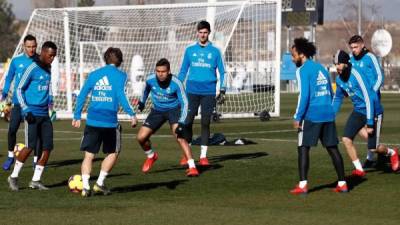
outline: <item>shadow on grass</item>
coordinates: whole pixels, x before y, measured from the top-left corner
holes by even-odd
[[[68,184],[68,180],[69,178],[66,179],[58,183],[53,184],[49,185],[46,185],[46,187],[53,188],[64,186],[67,186]],[[131,175],[128,173],[120,173],[118,174],[112,174],[107,176],[107,178],[108,178],[123,176]],[[89,179],[92,181],[96,181],[98,177],[99,176],[94,176]]]
[[[349,191],[353,190],[354,188],[367,180],[368,179],[360,177],[352,176],[347,176],[345,179],[348,186]],[[335,182],[327,184],[317,186],[307,191],[309,192],[309,193],[317,191],[328,188],[331,189],[335,188],[337,184],[336,180]]]
[[[182,184],[188,181],[189,180],[171,180],[173,181],[164,182],[150,183],[131,185],[125,186],[112,188],[111,191],[113,193],[123,193],[139,191],[144,191],[158,188],[163,187],[165,187],[172,190],[176,189],[177,186]]]
[[[222,155],[218,156],[214,156],[209,158],[211,163],[224,162],[222,161],[232,160],[251,159],[268,156],[268,153],[264,152],[256,152],[254,153],[248,153],[230,154]]]
[[[46,167],[51,168],[55,168],[65,166],[73,165],[77,164],[81,164],[83,159],[81,158],[79,159],[75,159],[63,160],[53,161],[47,164]],[[94,162],[101,161],[104,159],[102,158],[95,158],[93,161]]]

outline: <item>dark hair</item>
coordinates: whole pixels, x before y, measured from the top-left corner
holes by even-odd
[[[355,35],[351,37],[348,43],[349,45],[355,43],[361,43],[359,42],[363,43],[364,42],[363,38],[359,35]]]
[[[33,35],[29,34],[25,36],[23,40],[24,44],[26,41],[35,41],[36,43],[36,39]]]
[[[202,29],[206,29],[210,32],[211,32],[211,28],[210,24],[206,21],[202,20],[204,21],[200,21],[197,25],[197,31],[201,30]]]
[[[109,47],[104,54],[104,60],[108,66],[108,64],[113,64],[118,67],[122,64],[123,60],[123,56],[122,51],[118,48]]]
[[[161,66],[166,66],[169,71],[170,69],[170,63],[166,58],[162,58],[156,63],[156,67]]]
[[[52,49],[57,50],[57,47],[55,43],[50,41],[45,41],[47,42],[44,42],[42,46],[42,50],[45,49],[51,48]]]
[[[296,50],[299,54],[303,54],[308,58],[313,57],[316,53],[316,49],[315,45],[311,42],[309,42],[306,38],[302,37],[294,39],[294,44],[292,47],[292,48],[296,48]]]

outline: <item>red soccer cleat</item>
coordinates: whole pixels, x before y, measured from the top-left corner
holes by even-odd
[[[394,150],[394,154],[390,157],[391,165],[392,170],[394,171],[398,170],[399,166],[399,160],[398,149],[396,148],[392,149]]]
[[[345,184],[341,186],[337,185],[335,189],[333,189],[333,192],[342,193],[347,193],[349,191],[347,185],[348,184]]]
[[[188,161],[185,156],[183,156],[180,161],[180,165],[182,166],[186,166],[188,163]]]
[[[197,169],[195,168],[190,168],[186,170],[186,176],[190,177],[194,177],[199,176],[199,173]]]
[[[152,167],[155,162],[158,158],[158,156],[157,152],[155,152],[152,158],[147,158],[144,163],[142,168],[142,172],[147,173]]]
[[[208,160],[205,156],[204,158],[200,158],[199,163],[200,166],[209,166],[210,165]]]
[[[359,177],[364,177],[366,174],[366,172],[361,170],[355,169],[352,171],[352,176]]]
[[[290,190],[290,193],[296,195],[302,194],[306,194],[308,193],[307,186],[307,184],[305,187],[301,188],[300,189],[299,185],[296,185],[296,187],[294,189]]]

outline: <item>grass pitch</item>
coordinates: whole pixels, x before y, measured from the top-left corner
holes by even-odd
[[[179,166],[181,154],[177,144],[170,135],[169,127],[165,126],[152,138],[154,148],[159,154],[159,158],[149,174],[141,174],[141,167],[145,157],[134,138],[137,130],[129,128],[127,123],[123,123],[123,149],[118,163],[105,182],[114,192],[109,196],[96,196],[86,199],[69,192],[67,188],[67,180],[71,175],[80,173],[80,165],[82,157],[79,147],[83,129],[73,129],[68,121],[58,121],[54,123],[55,131],[55,149],[42,179],[44,183],[50,187],[50,191],[29,190],[27,187],[32,175],[32,158],[28,159],[19,179],[22,190],[17,193],[9,191],[6,180],[9,172],[0,171],[0,224],[197,224],[205,225],[238,224],[398,224],[400,217],[398,213],[400,184],[399,173],[392,173],[386,170],[371,170],[363,180],[348,179],[351,189],[350,193],[344,194],[333,193],[331,189],[335,186],[336,176],[328,155],[324,149],[320,146],[312,150],[309,178],[310,193],[306,196],[291,196],[288,191],[298,182],[296,141],[298,137],[292,127],[291,117],[295,109],[297,99],[297,95],[281,95],[281,118],[274,118],[268,122],[261,122],[257,119],[245,119],[223,120],[212,125],[212,132],[223,132],[230,140],[239,137],[251,139],[258,144],[245,146],[222,146],[210,147],[209,152],[211,168],[200,168],[202,174],[196,178],[185,178],[185,169]],[[382,138],[382,142],[393,144],[400,144],[400,94],[384,94],[383,99],[385,110]],[[7,123],[0,121],[1,145],[0,159],[2,164],[6,156]],[[342,134],[345,121],[352,107],[347,100],[337,120],[338,133]],[[350,174],[353,167],[341,144],[340,149],[345,160],[346,175]],[[95,182],[103,155],[99,154],[94,166],[91,183]],[[362,160],[365,156],[367,146],[358,139],[357,146]],[[193,151],[197,160],[199,156],[199,146],[194,146]],[[23,140],[23,132],[19,131],[19,140]],[[199,135],[199,127],[196,123],[195,133]]]

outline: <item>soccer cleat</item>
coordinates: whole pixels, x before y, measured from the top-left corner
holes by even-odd
[[[3,170],[10,170],[10,169],[13,164],[15,160],[14,157],[7,157],[7,160],[4,162],[2,168],[3,166]]]
[[[394,171],[398,170],[399,166],[399,160],[398,149],[396,148],[393,149],[394,153],[390,156],[391,166],[392,170]]]
[[[199,163],[200,166],[209,166],[210,165],[208,160],[205,156],[204,158],[200,158]]]
[[[199,173],[197,169],[195,168],[190,168],[186,170],[186,176],[190,177],[194,177],[199,176]]]
[[[364,177],[366,174],[366,172],[361,170],[355,169],[352,171],[352,176],[359,177]]]
[[[347,193],[349,191],[347,185],[348,184],[345,184],[341,186],[337,185],[336,188],[333,189],[333,192],[342,193]]]
[[[180,165],[182,166],[186,166],[188,162],[187,161],[186,157],[184,156],[183,156],[180,161]]]
[[[45,186],[39,181],[32,181],[29,183],[29,187],[33,189],[44,190],[49,190],[49,188]]]
[[[86,188],[82,189],[81,196],[84,197],[90,197],[91,195],[91,190],[89,189],[84,189]]]
[[[158,158],[158,156],[157,152],[154,152],[154,154],[152,158],[147,158],[144,163],[142,167],[142,172],[147,173],[152,167],[155,162]]]
[[[376,165],[376,161],[372,161],[367,159],[363,162],[365,163],[361,166],[365,169],[374,168]]]
[[[13,191],[19,191],[18,180],[18,178],[12,178],[10,175],[7,180],[9,184],[9,188]]]
[[[290,191],[290,193],[295,195],[306,194],[308,193],[307,186],[307,184],[305,187],[301,188],[300,189],[299,185],[296,185],[296,187]]]
[[[95,194],[99,194],[108,195],[111,193],[110,191],[105,185],[101,186],[96,183],[95,183],[93,187],[93,191]]]

